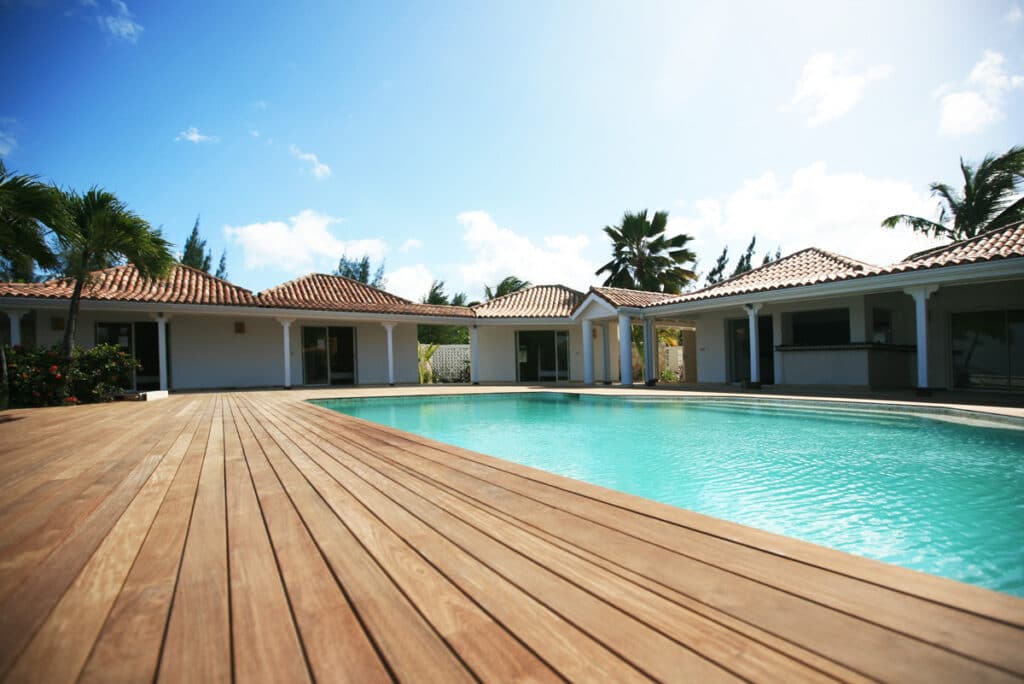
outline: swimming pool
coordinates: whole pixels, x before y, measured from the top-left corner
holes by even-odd
[[[314,402],[340,412],[569,477],[864,556],[1024,597],[1024,430],[1017,426],[966,419],[967,413],[921,414],[834,404],[726,400],[614,398],[549,392],[544,393],[321,400]]]

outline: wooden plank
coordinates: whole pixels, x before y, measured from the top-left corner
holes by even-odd
[[[224,403],[224,433],[228,544],[228,556],[234,672],[237,679],[246,682],[309,681],[309,672],[268,535],[245,460],[230,400]]]
[[[12,682],[72,682],[76,680],[87,658],[185,455],[198,419],[183,430],[72,584],[64,594],[9,673],[7,679]]]
[[[851,681],[858,678],[857,673],[809,658],[806,652],[790,657],[730,629],[678,604],[662,600],[650,591],[564,549],[512,523],[486,507],[473,505],[450,490],[350,444],[337,433],[314,426],[291,411],[285,416],[278,415],[301,433],[317,438],[316,443],[337,458],[352,457],[345,462],[360,476],[381,491],[389,489],[388,480],[400,485],[410,493],[397,492],[395,497],[408,502],[410,495],[418,497],[474,526],[477,530],[531,558],[589,592],[618,607],[712,661],[742,677],[755,680],[784,677],[804,681],[830,680],[835,675]],[[805,664],[800,658],[825,667],[824,673]],[[360,464],[347,462],[356,458]]]
[[[390,681],[390,676],[353,609],[269,464],[259,443],[245,422],[236,420],[244,452],[278,560],[310,666],[317,681],[334,682],[368,683]]]
[[[563,510],[562,506],[575,507],[579,502],[563,490],[549,502],[540,500],[549,492],[496,467],[465,458],[456,458],[415,437],[380,431],[366,422],[352,423],[348,438],[379,453],[443,481],[458,482],[459,488],[527,523],[557,531],[558,536],[738,618],[780,635],[870,676],[897,676],[910,682],[925,677],[931,667],[963,678],[999,680],[1006,674],[922,641],[898,638],[898,633],[779,589],[775,585],[756,582],[731,571],[705,563],[622,532],[612,526],[601,524]],[[786,568],[776,577],[777,583],[785,583]]]
[[[389,671],[397,678],[411,681],[468,682],[474,679],[445,643],[361,545],[323,499],[260,426],[249,423],[263,447],[271,466],[318,545],[321,551],[387,664]]]
[[[232,680],[231,639],[228,594],[228,568],[224,465],[223,398],[217,397],[187,538],[158,671],[158,680],[170,682],[225,682]]]
[[[7,672],[40,625],[150,476],[176,439],[182,427],[179,421],[172,421],[162,435],[153,435],[160,440],[154,445],[144,442],[138,446],[145,455],[111,494],[76,528],[0,606],[0,675]]]
[[[502,681],[527,678],[538,681],[554,681],[559,679],[528,650],[460,590],[455,579],[435,562],[433,557],[421,558],[430,536],[426,528],[410,529],[385,526],[388,522],[379,506],[367,507],[359,502],[351,492],[317,467],[319,460],[297,447],[293,435],[286,437],[276,426],[260,420],[263,427],[375,558],[388,569],[392,577],[480,679]],[[558,619],[529,596],[485,569],[472,558],[452,546],[447,550],[477,591],[488,594],[492,602],[500,602],[506,609],[498,618],[530,646],[544,642],[539,638],[531,639],[529,632],[539,632],[559,654],[575,676],[634,678],[637,672],[568,624]],[[547,659],[553,667],[560,670],[560,663]]]
[[[126,684],[154,679],[171,605],[213,416],[211,400],[204,403],[201,422],[193,434],[184,460],[118,597],[79,679],[80,684]]]

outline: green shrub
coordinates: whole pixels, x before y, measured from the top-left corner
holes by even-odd
[[[58,346],[49,349],[16,347],[6,349],[9,400],[12,407],[36,407],[109,401],[117,393],[131,386],[132,372],[140,366],[136,360],[113,345],[102,345],[86,350],[76,348],[70,364],[63,356]]]

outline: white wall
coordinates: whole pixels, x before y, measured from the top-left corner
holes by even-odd
[[[275,386],[283,384],[283,344],[282,327],[275,319],[253,318],[246,319],[221,316],[173,316],[168,323],[170,348],[171,388],[181,389]],[[234,333],[234,325],[237,320],[245,324],[245,333]],[[293,362],[292,371],[294,380],[296,367]]]
[[[517,360],[515,341],[516,330],[546,331],[567,330],[569,334],[569,362],[570,381],[583,381],[582,329],[579,323],[565,326],[552,326],[504,325],[496,326],[480,325],[479,330],[479,381],[484,382],[516,382]],[[596,368],[600,368],[599,345],[595,345]]]
[[[320,327],[330,326],[355,327],[356,371],[356,384],[384,384],[388,383],[386,329],[379,323],[357,323],[342,320],[328,321],[309,319],[297,319],[291,326],[291,369],[293,385],[301,385],[303,381],[302,337],[301,332],[303,326]],[[418,383],[416,324],[400,324],[395,326],[393,333],[395,383]]]

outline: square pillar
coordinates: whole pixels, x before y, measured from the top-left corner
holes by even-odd
[[[278,321],[281,324],[283,333],[283,361],[284,381],[283,385],[286,389],[292,387],[291,374],[290,351],[290,327],[295,319],[285,319],[279,318]]]
[[[391,322],[382,324],[386,331],[387,345],[388,377],[388,383],[391,387],[395,384],[394,373],[394,354],[393,331],[396,324]]]
[[[915,308],[916,340],[917,370],[917,386],[920,391],[929,389],[928,366],[927,304],[928,298],[938,289],[938,285],[926,285],[905,288],[904,292],[914,298]]]
[[[29,312],[26,310],[9,310],[6,312],[10,321],[10,333],[11,339],[10,343],[12,347],[21,345],[22,342],[21,337],[21,317]]]
[[[166,334],[168,317],[161,313],[156,320],[158,327],[159,389],[165,391],[169,389],[167,356],[168,352]]]
[[[593,326],[592,320],[587,319],[582,320],[583,348],[584,380],[584,385],[594,385],[594,379]]]
[[[609,324],[606,322],[600,325],[602,337],[602,352],[603,374],[603,384],[607,385],[611,385],[610,356],[610,345]]]
[[[633,382],[632,373],[631,344],[631,320],[629,316],[621,313],[618,317],[619,346],[620,360],[620,384],[623,386],[631,386]]]
[[[656,372],[657,338],[655,328],[655,321],[652,319],[644,319],[643,323],[645,384],[652,386],[657,382]]]
[[[750,348],[750,382],[752,386],[759,386],[760,382],[760,361],[759,344],[758,313],[762,307],[762,303],[744,305],[748,317],[748,321]]]

